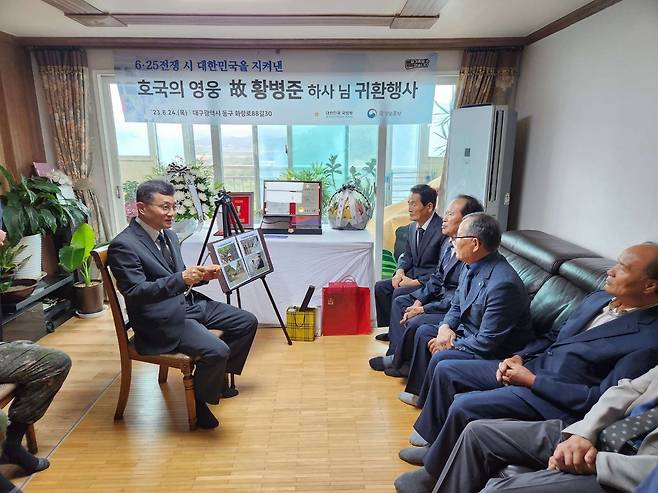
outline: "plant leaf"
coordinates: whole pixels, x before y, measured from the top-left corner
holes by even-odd
[[[95,235],[92,227],[86,223],[81,223],[72,236],[71,243],[70,241],[71,246],[78,248],[82,248],[83,252],[83,260],[86,260],[89,256],[91,251],[94,247],[95,243]]]
[[[75,272],[82,264],[84,260],[84,248],[69,245],[62,248],[59,252],[59,257],[60,263],[64,269],[70,272]]]
[[[12,174],[4,167],[0,165],[0,174],[4,177],[8,184],[11,189],[12,187],[12,189],[17,187],[17,183],[14,178]]]
[[[57,222],[55,217],[51,211],[47,209],[40,210],[41,219],[49,229],[54,233],[57,229]]]

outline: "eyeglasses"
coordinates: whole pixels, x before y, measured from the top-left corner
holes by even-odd
[[[165,203],[163,204],[152,204],[152,203],[148,205],[151,205],[160,208],[164,213],[172,211],[175,212],[177,208],[176,204]]]
[[[478,237],[476,236],[468,235],[466,236],[457,236],[453,237],[453,240],[459,239],[472,238],[478,239]]]

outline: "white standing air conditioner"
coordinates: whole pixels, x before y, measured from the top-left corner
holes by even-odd
[[[458,194],[472,195],[482,202],[486,212],[498,220],[504,232],[507,228],[517,116],[515,111],[505,106],[484,105],[459,108],[452,112],[448,148],[448,167],[446,191],[446,204]]]

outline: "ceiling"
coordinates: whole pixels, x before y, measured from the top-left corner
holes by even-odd
[[[0,0],[0,30],[18,37],[113,37],[272,39],[424,39],[514,37],[525,37],[552,22],[588,4],[591,0],[334,0],[330,2],[317,0],[146,0],[15,0]],[[64,15],[67,8],[70,13],[93,13],[121,27],[90,27]],[[130,14],[172,14],[168,16],[135,16]],[[397,26],[417,28],[390,28],[393,19]],[[122,26],[118,19],[129,25]],[[245,16],[238,18],[221,16]]]

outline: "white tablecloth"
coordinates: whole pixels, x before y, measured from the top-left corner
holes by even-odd
[[[285,323],[285,311],[288,306],[301,304],[309,284],[316,287],[310,306],[321,307],[322,287],[347,275],[353,276],[359,286],[368,286],[371,290],[371,318],[374,313],[373,293],[374,283],[373,240],[367,231],[338,231],[325,226],[322,235],[266,235],[265,239],[275,271],[265,277]],[[255,315],[261,324],[279,325],[277,319],[261,280],[257,280],[240,288],[242,307]],[[186,265],[195,265],[206,234],[206,229],[186,239],[182,245],[182,254]],[[212,298],[221,301],[226,300],[217,280],[197,289]],[[232,305],[237,305],[237,298],[234,293],[231,298]],[[211,242],[219,238],[211,236]]]

